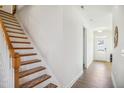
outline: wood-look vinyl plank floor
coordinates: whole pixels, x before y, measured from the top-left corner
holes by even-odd
[[[83,74],[76,82],[72,87],[73,88],[113,88],[113,86],[111,78],[111,65],[113,65],[109,62],[93,62],[89,67],[88,69],[84,70],[84,73]]]

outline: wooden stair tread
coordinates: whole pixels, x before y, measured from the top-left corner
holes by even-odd
[[[7,30],[7,32],[12,33],[21,34],[25,35],[26,34],[22,32],[18,32]]]
[[[9,37],[9,38],[13,39],[9,42],[13,43],[22,44],[29,44],[32,42],[25,41],[21,41],[23,39],[28,39],[28,37],[26,37],[24,32],[23,31],[23,30],[19,24],[17,20],[12,14],[5,12],[1,10],[0,11],[0,16],[4,24],[4,26],[6,30]],[[31,80],[24,83],[20,85],[19,85],[19,87],[24,88],[31,88],[45,81],[50,78],[51,78],[51,76],[46,74],[44,74],[42,75],[37,77],[33,77],[35,78]],[[23,71],[18,72],[20,71],[17,71],[15,74],[17,75],[18,73],[19,77],[19,78],[23,78],[23,77],[31,75],[39,72],[46,69],[46,68],[42,66],[40,66],[33,68],[28,68],[30,69]],[[20,63],[20,66],[34,63],[40,62],[42,61],[38,59],[34,59],[30,60],[30,59],[25,61],[21,61]],[[21,49],[23,50],[24,49],[35,49],[31,46],[27,47],[25,46],[19,47],[18,45],[16,48],[16,45],[13,49],[17,50],[16,49],[22,50]],[[24,54],[20,54],[19,53],[20,57],[30,56],[37,55],[37,53],[26,53]],[[50,83],[46,86],[44,87],[46,88],[53,88],[58,87],[54,84]],[[15,80],[15,83],[19,83],[20,84],[20,80],[18,78],[18,75],[17,77],[18,80]],[[14,41],[17,39],[15,38],[20,38],[20,41],[17,40],[18,41]],[[14,87],[18,87],[18,84],[14,84],[17,85]],[[18,34],[22,34],[23,35],[18,35]],[[13,34],[14,33],[16,34]]]
[[[41,76],[32,80],[25,83],[19,86],[22,88],[31,88],[37,85],[50,78],[51,78],[51,76],[46,74],[45,74]]]
[[[18,38],[24,39],[28,39],[28,37],[16,36],[9,35],[9,37]]]
[[[56,88],[58,86],[52,83],[49,83],[48,85],[43,88]]]
[[[24,31],[20,28],[19,28],[8,26],[4,26],[7,28],[14,29],[22,31]]]
[[[0,12],[0,17],[13,20],[15,21],[17,20],[13,17],[7,16],[1,13]]]
[[[19,73],[19,77],[21,78],[28,75],[41,71],[47,68],[44,67],[42,66],[34,68],[24,71],[20,72]]]
[[[18,22],[13,20],[7,19],[2,17],[1,19],[5,21],[12,22],[13,23],[17,23],[18,25]]]
[[[32,47],[15,47],[12,49],[35,49]]]
[[[4,21],[5,26],[6,25],[10,25],[18,27],[22,27],[18,24],[14,24],[9,22],[9,23]]]
[[[11,16],[12,15],[7,15],[7,14],[0,11],[0,15],[1,15],[5,16],[9,18],[16,19],[13,15]]]
[[[11,41],[11,43],[18,43],[22,44],[20,43],[27,44],[31,44],[31,42],[27,42],[15,41]]]
[[[22,60],[21,65],[25,65],[35,63],[40,62],[42,61],[38,59],[34,59],[34,60],[23,61]]]
[[[37,53],[28,53],[26,54],[19,54],[21,57],[26,56],[30,56],[37,55]]]
[[[2,10],[0,10],[0,13],[2,13],[9,16],[14,17],[12,14]]]
[[[0,10],[0,14],[13,19],[16,19],[13,15],[7,12]]]
[[[10,20],[3,18],[1,19],[4,21],[10,22],[18,24],[18,23],[19,22]]]

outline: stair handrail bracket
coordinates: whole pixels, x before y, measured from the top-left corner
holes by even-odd
[[[3,33],[5,37],[5,41],[8,47],[9,53],[10,57],[9,55],[10,59],[12,59],[12,66],[14,69],[14,76],[15,82],[14,80],[15,84],[14,85],[17,89],[19,86],[19,70],[21,59],[19,54],[15,52],[13,46],[11,42],[8,34],[7,31],[6,26],[5,28],[4,23],[0,17],[0,26],[2,29]]]

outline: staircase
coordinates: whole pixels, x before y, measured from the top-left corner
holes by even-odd
[[[46,66],[42,60],[38,55],[38,53],[37,53],[32,45],[30,40],[26,33],[23,30],[19,24],[16,19],[12,14],[5,12],[1,10],[0,9],[0,13],[1,23],[4,30],[8,44],[11,54],[11,55],[13,59],[13,63],[15,78],[15,87],[20,88],[26,88],[39,87],[50,88],[54,88],[58,87],[56,81],[56,79],[51,76],[53,75],[49,73],[49,71]]]

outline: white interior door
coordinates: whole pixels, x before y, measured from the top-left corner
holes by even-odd
[[[95,60],[107,61],[107,49],[108,51],[107,43],[107,39],[105,38],[95,38],[95,53],[94,51],[95,55],[94,53],[95,57]]]

